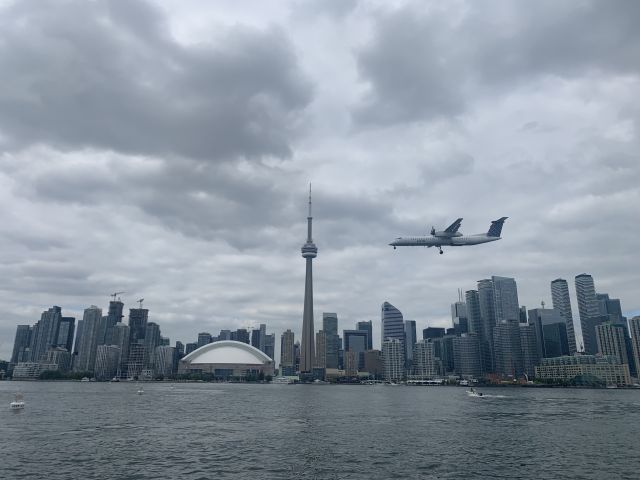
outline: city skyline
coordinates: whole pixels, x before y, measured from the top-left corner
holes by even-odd
[[[636,12],[623,2],[614,9],[601,2],[583,2],[573,7],[545,1],[512,9],[498,2],[485,5],[412,2],[329,2],[317,5],[294,2],[200,5],[196,13],[191,2],[1,2],[0,67],[5,74],[0,106],[0,285],[0,358],[10,357],[16,324],[32,324],[53,304],[78,320],[90,304],[106,310],[110,293],[119,290],[128,305],[143,297],[166,336],[194,338],[198,332],[265,324],[278,333],[290,328],[300,338],[304,276],[299,255],[308,182],[314,185],[314,233],[323,248],[314,268],[315,331],[322,312],[337,312],[341,322],[376,321],[381,303],[387,300],[420,325],[447,326],[455,290],[475,288],[476,281],[492,275],[517,278],[519,303],[529,309],[553,304],[548,283],[559,276],[569,281],[575,331],[581,329],[572,278],[585,271],[594,277],[597,290],[619,297],[628,317],[640,313],[637,206],[640,196],[638,112],[630,106],[639,87],[639,65],[635,60]],[[461,216],[467,232],[484,231],[487,219],[509,216],[504,239],[476,249],[450,249],[442,256],[432,249],[393,250],[386,244],[397,235],[419,235]]]

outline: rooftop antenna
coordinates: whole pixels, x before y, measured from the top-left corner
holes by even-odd
[[[308,204],[309,206],[308,217],[311,218],[312,216],[312,209],[311,192],[311,184],[310,182],[309,189],[309,200]]]
[[[142,309],[143,308],[143,304],[144,298],[140,298],[142,299],[138,299],[137,302],[139,305],[139,309]]]

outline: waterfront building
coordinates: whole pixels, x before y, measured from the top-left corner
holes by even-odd
[[[300,349],[300,373],[311,373],[315,359],[314,323],[313,312],[313,291],[312,268],[312,261],[317,255],[317,248],[312,239],[312,213],[311,188],[309,192],[307,227],[307,239],[301,250],[302,257],[305,258],[306,266],[304,303],[303,315],[302,338]]]
[[[381,337],[383,342],[389,339],[395,339],[400,341],[404,346],[405,342],[405,335],[403,315],[398,309],[388,302],[384,302],[381,308],[381,318],[382,328]]]
[[[453,341],[457,336],[453,329],[448,329],[446,335],[440,340],[441,346],[441,353],[440,357],[441,365],[441,375],[445,376],[455,372],[455,358],[454,354]]]
[[[280,351],[281,355],[280,360],[280,375],[287,376],[295,375],[296,369],[295,371],[294,333],[288,328],[281,336],[281,347]]]
[[[121,353],[120,348],[114,345],[99,345],[97,348],[94,375],[97,380],[109,380],[117,376],[119,368],[119,364]]]
[[[514,278],[497,276],[492,276],[491,281],[493,289],[495,312],[495,323],[505,320],[513,320],[520,321],[520,308],[518,299],[517,286]]]
[[[506,378],[517,378],[521,376],[523,371],[522,351],[520,341],[520,330],[518,318],[511,320],[501,320],[494,328],[494,342],[495,368],[495,373]]]
[[[164,345],[156,347],[155,351],[154,368],[154,373],[156,376],[169,377],[176,373],[175,367],[176,351],[175,347]]]
[[[145,360],[147,356],[145,347],[143,343],[136,343],[134,344],[130,344],[127,366],[127,378],[132,379],[137,379],[142,378],[142,373],[145,368]]]
[[[328,312],[323,312],[323,325],[322,329],[325,334],[325,349],[326,347],[325,358],[326,368],[338,369],[339,365],[339,360],[341,340],[338,334],[338,318],[336,313]]]
[[[568,340],[568,333],[566,327],[567,323],[560,310],[554,309],[537,308],[529,310],[528,314],[529,318],[529,323],[535,326],[536,335],[540,357],[549,358],[571,355]]]
[[[598,352],[600,354],[613,356],[618,359],[619,363],[628,365],[631,363],[627,353],[625,338],[625,326],[611,322],[606,322],[595,327]]]
[[[581,325],[584,347],[584,352],[588,354],[595,354],[597,351],[597,344],[595,334],[595,326],[609,319],[600,317],[594,282],[592,276],[585,273],[575,276],[575,284],[579,316]]]
[[[274,362],[265,353],[247,343],[229,340],[227,341],[220,341],[208,344],[185,356],[179,363],[179,373],[213,374],[217,378],[227,379],[233,377],[243,378],[249,375],[257,375],[261,373],[268,377],[274,374]]]
[[[73,354],[75,358],[77,358],[82,340],[83,331],[84,327],[84,322],[81,318],[77,323],[76,333],[74,343],[73,350]]]
[[[453,348],[455,373],[466,378],[479,378],[482,374],[482,367],[480,349],[480,344],[477,333],[468,333],[452,339]]]
[[[489,279],[484,279],[477,282],[478,288],[478,298],[482,327],[481,348],[483,359],[483,369],[485,373],[490,373],[495,371],[495,367],[493,345],[494,337],[493,330],[496,324],[495,303],[493,288],[493,282]]]
[[[402,340],[395,338],[388,338],[382,342],[382,352],[384,373],[384,377],[387,382],[395,383],[403,380],[405,376],[404,359],[404,344]]]
[[[633,357],[636,369],[636,375],[640,375],[640,316],[635,316],[629,320],[630,337],[630,341],[632,346]]]
[[[353,377],[357,376],[359,369],[359,356],[358,352],[351,350],[345,350],[344,357],[344,368],[345,376],[349,377]]]
[[[97,349],[102,323],[102,310],[93,304],[92,306],[84,310],[83,319],[83,328],[80,346],[74,368],[77,372],[93,372],[95,365]]]
[[[112,344],[112,336],[113,328],[116,324],[121,322],[124,317],[123,312],[124,304],[118,299],[109,302],[109,307],[107,315],[102,326],[103,330],[99,335],[99,344],[103,344],[108,345]]]
[[[577,383],[587,380],[591,377],[595,377],[607,385],[624,386],[631,385],[631,378],[627,364],[620,364],[617,358],[612,356],[599,356],[584,354],[582,355],[576,355],[542,359],[541,364],[535,368],[537,378],[544,380],[564,381],[566,382],[573,381]]]
[[[413,367],[412,371],[414,376],[423,379],[429,379],[438,375],[434,353],[434,346],[432,342],[424,339],[415,343],[413,347]]]
[[[12,376],[13,380],[34,380],[38,378],[41,372],[40,362],[18,362],[14,367]]]
[[[442,338],[446,334],[446,330],[445,328],[437,327],[428,327],[424,329],[423,330],[423,339],[426,340],[431,339]]]
[[[212,337],[210,333],[206,332],[202,332],[198,334],[197,343],[197,348],[199,348],[212,342]]]
[[[569,354],[572,355],[577,352],[576,339],[569,293],[568,283],[565,279],[559,278],[551,281],[551,291],[553,308],[559,311],[565,323],[566,327],[569,350]]]
[[[41,360],[40,371],[51,370],[59,371],[64,373],[69,371],[71,368],[71,353],[63,347],[52,347],[44,354]]]
[[[20,362],[24,362],[28,359],[25,358],[25,350],[28,351],[30,343],[31,337],[32,327],[29,325],[18,325],[16,331],[11,359],[10,358],[11,363],[16,364]]]
[[[357,322],[357,330],[366,331],[368,334],[368,342],[366,348],[368,350],[372,350],[373,348],[373,340],[372,336],[373,334],[373,330],[372,321],[370,320],[368,321],[363,321]]]

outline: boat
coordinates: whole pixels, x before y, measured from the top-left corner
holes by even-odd
[[[481,392],[477,392],[472,386],[467,392],[468,395],[474,397],[483,397],[483,395]]]
[[[144,394],[144,392],[143,387],[139,387],[138,391],[137,389],[137,394],[140,395]]]
[[[117,377],[114,377],[109,381],[113,383],[120,382],[120,379],[116,376]]]
[[[90,380],[89,378],[85,376],[85,378],[84,376],[81,380],[81,382],[89,382]]]
[[[13,410],[19,410],[24,409],[25,405],[25,402],[24,402],[22,393],[16,393],[15,395],[15,399],[10,404],[10,409]]]

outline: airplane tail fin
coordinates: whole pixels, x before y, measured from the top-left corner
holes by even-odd
[[[505,221],[508,217],[502,217],[499,219],[491,222],[491,225],[487,233],[488,236],[493,237],[500,237],[503,225]]]

